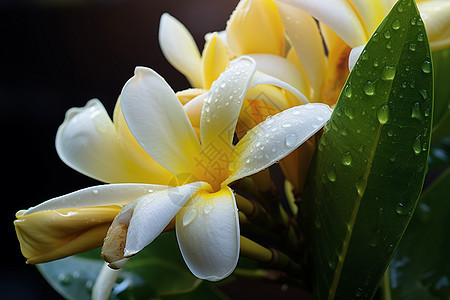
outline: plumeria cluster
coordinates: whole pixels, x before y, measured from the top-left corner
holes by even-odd
[[[15,225],[22,252],[28,263],[36,264],[54,260],[99,247],[107,263],[94,287],[93,298],[107,298],[118,273],[110,269],[122,269],[127,261],[165,231],[175,230],[180,251],[191,272],[200,279],[218,281],[230,275],[236,267],[240,254],[251,256],[256,248],[269,255],[268,261],[276,264],[270,251],[244,236],[240,228],[259,210],[268,215],[268,222],[261,222],[256,226],[281,229],[295,246],[302,237],[289,215],[297,213],[293,201],[288,214],[280,204],[266,168],[278,162],[287,181],[287,191],[295,200],[300,198],[311,158],[315,150],[317,135],[328,120],[348,74],[369,38],[395,2],[391,0],[367,1],[337,0],[242,0],[230,17],[225,30],[206,34],[204,49],[200,52],[188,30],[172,16],[165,14],[161,17],[159,43],[168,61],[188,79],[193,88],[175,93],[164,79],[153,70],[145,67],[136,67],[134,76],[124,85],[111,120],[99,100],[90,100],[85,107],[69,109],[56,137],[56,148],[61,159],[72,168],[88,176],[106,183],[52,199],[17,213]],[[418,1],[433,50],[450,46],[450,1]],[[256,200],[247,198],[252,194]],[[284,256],[282,251],[275,256]]]

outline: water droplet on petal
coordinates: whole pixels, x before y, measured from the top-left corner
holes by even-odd
[[[409,50],[413,52],[416,51],[416,44],[414,43],[410,43],[409,46]]]
[[[290,123],[286,123],[282,124],[283,129],[284,128],[288,128],[292,126],[292,124]]]
[[[391,38],[391,34],[389,30],[387,30],[384,32],[384,36],[386,39],[390,39]]]
[[[184,214],[182,218],[182,222],[183,226],[186,226],[190,224],[194,221],[197,216],[197,210],[193,208],[189,208]]]
[[[61,284],[66,286],[71,284],[73,281],[73,276],[69,273],[60,273],[58,276],[58,280]]]
[[[94,194],[98,194],[99,193],[98,189],[95,189],[91,192]]]
[[[289,133],[291,134],[286,135],[285,140],[285,144],[287,147],[291,147],[296,144],[297,140],[297,136],[295,134]]]
[[[205,214],[209,214],[213,209],[213,206],[210,204],[206,204],[204,208],[204,212]]]

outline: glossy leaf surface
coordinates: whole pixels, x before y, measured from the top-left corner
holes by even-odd
[[[396,4],[369,41],[348,78],[329,122],[319,143],[310,172],[302,208],[305,230],[309,235],[309,242],[314,271],[314,295],[316,299],[370,299],[374,294],[396,247],[412,215],[422,188],[428,155],[430,139],[433,91],[431,58],[425,30],[414,0],[401,0]]]
[[[192,299],[199,295],[214,295],[218,297],[218,293],[211,289],[211,285],[200,280],[193,276],[182,261],[173,231],[161,235],[151,244],[130,260],[120,274],[109,299],[152,299],[178,296],[178,299]],[[40,271],[51,285],[62,295],[68,299],[90,299],[93,285],[104,263],[103,259],[100,255],[100,249],[88,252],[45,264],[37,265]]]
[[[450,250],[450,237],[449,233],[450,223],[450,199],[449,195],[450,177],[450,167],[429,187],[424,191],[417,209],[389,267],[391,288],[390,296],[385,299],[401,300],[430,299],[450,299],[450,261],[448,257]]]

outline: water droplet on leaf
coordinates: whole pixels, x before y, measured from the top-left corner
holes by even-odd
[[[422,71],[425,73],[430,73],[431,71],[431,62],[426,60],[427,61],[424,61],[421,67]]]
[[[351,165],[352,161],[352,157],[349,151],[348,151],[343,155],[342,160],[342,164],[347,166]]]
[[[396,72],[396,68],[391,66],[385,66],[385,67],[382,72],[382,79],[385,80],[393,80],[395,76]]]
[[[422,114],[420,108],[420,104],[419,102],[415,102],[412,107],[411,117],[414,118],[418,119],[422,119]]]
[[[397,18],[392,24],[392,28],[395,30],[398,30],[400,27],[400,22]]]
[[[377,114],[378,122],[379,120],[380,124],[384,124],[388,121],[389,115],[389,109],[388,105],[383,105],[378,109]]]
[[[365,94],[369,96],[373,96],[375,93],[375,82],[367,81],[365,85],[364,86],[364,90]]]

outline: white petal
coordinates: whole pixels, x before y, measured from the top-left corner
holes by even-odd
[[[207,98],[204,103],[202,109],[200,128],[200,135],[203,148],[206,149],[212,146],[229,159],[233,147],[232,144],[236,124],[248,86],[255,71],[255,63],[253,59],[247,56],[242,56],[231,62],[229,66],[212,85]]]
[[[185,173],[190,173],[195,168],[196,164],[194,157],[201,153],[201,147],[194,130],[180,102],[173,91],[164,79],[151,69],[138,66],[135,70],[135,76],[130,79],[125,85],[122,91],[121,102],[122,109],[125,120],[131,132],[142,147],[150,156],[162,166],[173,174],[177,175]]]
[[[182,255],[187,265],[193,274],[198,278],[213,281],[217,281],[223,279],[232,273],[236,266],[238,261],[240,248],[240,235],[238,213],[233,193],[228,187],[224,187],[219,191],[215,193],[202,192],[196,195],[177,216],[176,221],[176,230],[177,238]]]
[[[249,88],[253,88],[260,84],[270,84],[284,89],[287,90],[296,96],[299,101],[298,105],[299,104],[302,104],[309,103],[309,100],[298,90],[289,84],[285,82],[274,77],[259,71],[256,71]]]
[[[105,300],[109,299],[112,289],[121,271],[120,269],[116,270],[112,269],[105,263],[100,272],[93,287],[92,294],[92,300]]]
[[[286,59],[282,57],[270,54],[253,54],[247,55],[254,59],[256,63],[256,70],[278,79],[286,83],[295,88],[295,92],[299,91],[299,92],[303,93],[303,91],[310,88],[300,69],[293,63]],[[277,84],[273,84],[277,86]]]
[[[238,143],[235,149],[235,158],[231,168],[232,174],[223,184],[228,184],[236,180],[256,173],[268,167],[286,156],[307,140],[324,126],[331,116],[332,111],[326,104],[318,103],[312,103],[304,105],[297,106],[281,112],[267,119],[250,130]]]
[[[362,44],[367,43],[368,37],[357,15],[347,1],[343,0],[277,0],[279,1],[296,7],[302,10],[328,25],[332,29],[351,47],[355,47]]]
[[[316,22],[310,15],[295,7],[279,2],[278,1],[277,7],[284,24],[291,43],[299,60],[307,75],[310,85],[314,92],[313,95],[319,95],[322,84],[325,77],[327,60],[321,35]]]
[[[154,240],[164,229],[190,198],[202,188],[208,187],[208,184],[201,182],[196,182],[176,187],[168,188],[164,190],[149,194],[135,200],[123,208],[116,218],[121,223],[129,223],[125,248],[124,254],[126,257],[135,254],[140,251]]]
[[[95,99],[88,102],[84,108],[72,108],[66,113],[66,117],[63,123],[58,130],[55,143],[57,152],[62,161],[75,170],[92,178],[105,182],[142,182],[147,172],[137,165],[126,156],[121,147],[116,129],[101,102]]]
[[[176,19],[167,13],[165,13],[161,16],[159,32],[159,43],[162,51],[167,60],[179,71],[187,77],[193,87],[202,87],[201,66],[201,56],[194,39],[187,29]]]
[[[349,56],[348,65],[349,70],[352,71],[352,70],[365,46],[366,45],[362,45],[352,49]]]
[[[48,200],[36,206],[30,208],[22,215],[26,215],[41,211],[69,208],[86,207],[109,205],[124,205],[141,196],[160,190],[166,189],[166,186],[147,184],[131,184],[125,183],[123,184],[112,184],[95,186],[84,189],[65,195]]]

